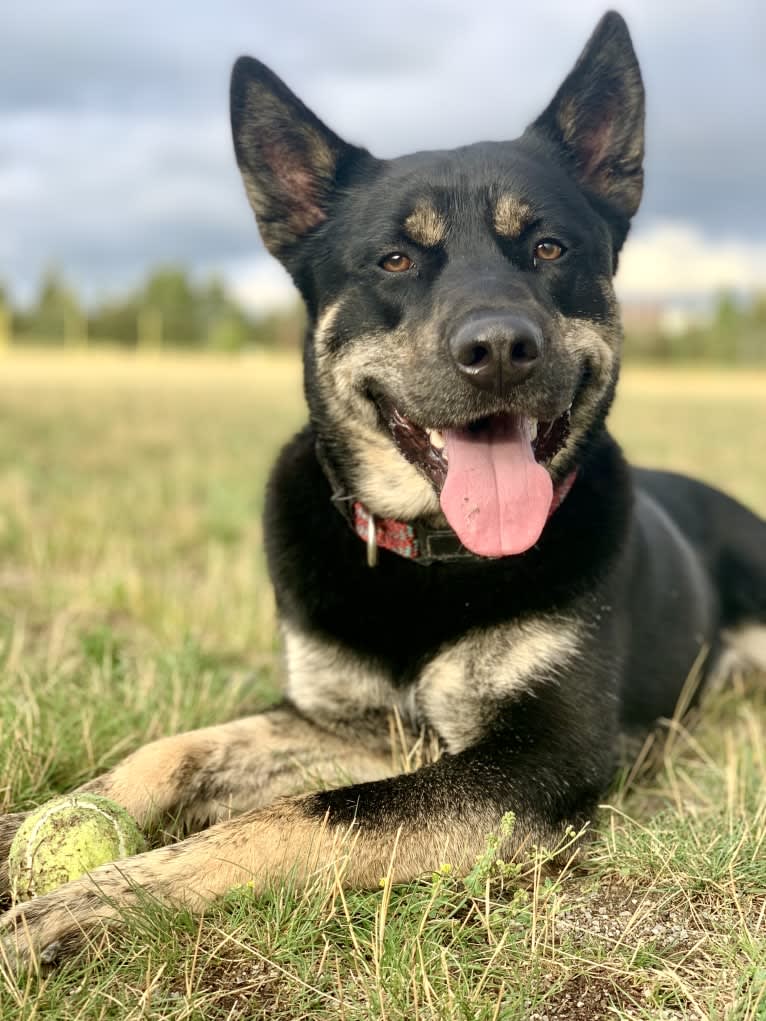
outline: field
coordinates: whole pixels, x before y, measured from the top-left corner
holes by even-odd
[[[80,960],[54,973],[11,979],[0,964],[0,1018],[7,1019],[353,1019],[635,1019],[766,1019],[766,677],[744,676],[709,700],[692,729],[671,721],[649,751],[655,770],[636,769],[617,783],[599,817],[598,836],[587,861],[548,879],[535,856],[499,882],[491,845],[468,885],[446,873],[406,886],[353,894],[322,878],[306,893],[286,885],[259,899],[244,887],[214,905],[203,919],[150,903]],[[89,778],[147,740],[267,706],[278,690],[279,654],[261,548],[260,512],[264,480],[275,449],[304,415],[295,360],[249,356],[238,359],[0,354],[0,811],[27,807]],[[632,369],[626,373],[612,427],[634,460],[695,472],[766,513],[766,372]]]

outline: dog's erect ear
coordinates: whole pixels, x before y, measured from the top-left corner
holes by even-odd
[[[235,63],[232,74],[230,97],[232,129],[237,162],[266,247],[284,262],[296,244],[326,219],[328,205],[338,178],[353,160],[370,155],[345,143],[328,128],[263,64],[253,58],[241,57]]]
[[[620,15],[611,10],[601,19],[574,67],[543,114],[527,129],[527,134],[540,134],[560,148],[583,188],[603,200],[625,217],[631,217],[638,208],[643,186],[644,122],[644,91],[639,67],[626,24]]]

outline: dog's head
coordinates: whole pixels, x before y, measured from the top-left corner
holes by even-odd
[[[618,255],[643,191],[643,87],[625,22],[612,12],[603,17],[576,64],[543,114],[516,141],[480,143],[449,151],[423,152],[384,162],[338,138],[260,62],[241,57],[232,77],[232,121],[237,160],[266,246],[288,269],[306,301],[310,322],[305,354],[306,388],[312,422],[328,458],[350,492],[379,517],[446,519],[470,550],[488,556],[515,554],[533,546],[543,529],[557,488],[570,478],[586,445],[603,427],[617,375],[621,333],[612,282]]]

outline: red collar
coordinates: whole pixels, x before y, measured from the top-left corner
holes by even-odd
[[[377,565],[377,549],[383,548],[425,566],[435,561],[474,559],[484,559],[465,548],[451,529],[432,529],[419,522],[409,523],[388,519],[380,519],[371,514],[360,501],[353,501],[351,524],[358,536],[367,543],[367,560],[370,567]],[[569,493],[578,474],[575,468],[554,491],[554,496],[548,514],[548,520],[561,505]]]

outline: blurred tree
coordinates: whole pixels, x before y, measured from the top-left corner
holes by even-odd
[[[753,299],[745,320],[743,335],[740,341],[739,350],[739,359],[744,362],[754,362],[766,360],[766,292],[759,292]]]
[[[270,314],[258,320],[254,330],[254,338],[259,345],[287,350],[301,348],[305,327],[305,313],[302,303],[297,302],[285,309]]]
[[[35,339],[46,342],[76,344],[87,340],[87,322],[83,309],[75,292],[66,283],[57,269],[51,268],[43,274],[37,299],[26,318],[26,331]]]
[[[728,330],[736,329],[741,317],[741,312],[742,304],[737,298],[736,294],[730,290],[725,290],[720,292],[716,300],[714,318],[715,325],[725,331]]]
[[[158,268],[149,276],[139,297],[140,313],[147,323],[151,323],[153,316],[152,336],[155,340],[160,334],[156,327],[157,322],[161,322],[161,337],[163,341],[182,346],[201,346],[204,342],[204,324],[194,287],[186,271],[182,267],[167,266]],[[147,310],[151,310],[151,316],[146,318]]]
[[[121,299],[106,299],[96,306],[89,318],[89,333],[93,343],[108,343],[135,346],[138,338],[138,302],[135,294],[131,294]]]
[[[212,349],[224,351],[237,351],[246,347],[251,336],[253,327],[241,310],[234,308],[227,308],[211,322],[208,332],[208,344]]]
[[[2,351],[10,345],[12,332],[12,317],[13,313],[9,297],[4,286],[0,283],[0,351]]]
[[[253,323],[244,311],[227,293],[223,281],[217,277],[213,277],[199,289],[200,314],[203,321],[206,341],[209,347],[218,350],[236,351],[245,347],[252,338]]]
[[[163,343],[163,331],[164,321],[162,311],[154,305],[145,305],[138,308],[137,315],[137,343],[140,348],[157,350],[161,348]]]

